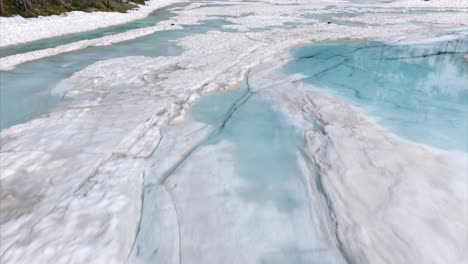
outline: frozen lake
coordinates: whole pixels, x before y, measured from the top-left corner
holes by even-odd
[[[464,264],[467,259],[467,190],[468,117],[467,6],[451,0],[431,1],[280,1],[270,0],[234,2],[205,1],[177,3],[151,13],[148,17],[122,25],[0,48],[0,148],[2,193],[0,207],[0,263],[103,263],[304,264],[379,263]]]

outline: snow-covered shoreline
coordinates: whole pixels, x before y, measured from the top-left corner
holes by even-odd
[[[173,29],[179,29],[184,25],[194,24],[215,15],[217,11],[216,8],[204,8],[208,11],[200,12],[193,8],[201,5],[197,3],[193,3],[182,10],[188,10],[193,9],[190,16],[184,15],[184,11],[174,11],[178,16],[149,27],[131,30],[116,34],[88,40],[84,40],[62,45],[52,48],[31,51],[0,58],[0,71],[6,71],[14,69],[17,65],[31,61],[37,60],[64,53],[95,46],[105,46],[134,39],[152,34],[158,31]],[[296,22],[305,23],[315,23],[314,27],[320,27],[327,28],[334,27],[312,18],[305,19],[297,17],[297,15],[292,18],[287,18],[275,19],[275,16],[265,16],[260,19],[250,19],[247,17],[237,17],[247,12],[251,8],[255,9],[255,4],[247,4],[247,8],[234,8],[228,12],[234,17],[226,19],[235,25],[226,25],[225,28],[237,29],[241,32],[246,30],[250,27],[254,28],[256,27],[277,26],[280,28],[285,23]],[[460,30],[465,29],[468,23],[463,21],[464,14],[459,14],[443,18],[446,23],[441,25],[441,29],[448,26],[452,29],[456,26]],[[414,14],[415,18],[422,20],[418,22],[428,23],[434,20],[438,20],[442,15],[436,13],[434,14]],[[401,23],[396,23],[391,19],[387,19],[384,24],[394,24],[393,27],[397,27],[397,32],[412,31],[414,26]],[[369,25],[377,25],[383,22],[374,18],[369,21]],[[347,38],[354,39],[363,39],[359,36],[351,33]],[[427,36],[414,36],[415,43],[421,39],[427,39]],[[173,0],[165,0],[167,5],[179,1]],[[276,7],[270,11],[280,12],[280,8]],[[319,9],[320,10],[313,13],[325,13],[328,11]],[[365,9],[375,16],[376,14],[372,12],[372,8]],[[400,20],[409,14],[402,14]],[[5,40],[0,37],[0,43]],[[89,13],[79,14],[87,16]]]
[[[0,16],[0,47],[13,45],[54,37],[70,34],[95,30],[101,28],[123,24],[146,17],[155,10],[174,3],[183,2],[182,0],[149,0],[145,5],[141,5],[136,9],[130,10],[125,13],[113,12],[90,12],[76,11],[65,13],[60,15],[46,16],[42,16],[35,18],[25,18],[18,16],[5,18]]]
[[[0,58],[0,71],[7,71],[13,69],[18,65],[23,63],[48,57],[68,52],[71,52],[89,47],[106,46],[148,35],[159,31],[171,29],[179,29],[182,27],[176,26],[171,26],[171,22],[167,21],[154,26],[131,30],[126,32],[89,40],[84,40],[62,45],[56,47],[23,53]]]
[[[125,13],[111,12],[92,12],[74,11],[65,13],[60,15],[44,16],[40,16],[36,18],[24,18],[20,16],[8,17],[0,17],[0,47],[20,44],[33,41],[76,33],[84,32],[127,23],[136,20],[144,18],[157,9],[176,3],[187,2],[184,0],[150,0],[144,5],[140,5],[139,8],[130,10]],[[460,0],[434,1],[424,1],[404,0],[385,3],[388,8],[396,7],[415,8],[431,8],[435,10],[450,8],[454,8],[467,9],[466,1]]]

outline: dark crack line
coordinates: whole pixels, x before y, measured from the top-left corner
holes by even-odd
[[[437,56],[451,54],[466,54],[466,52],[445,51],[437,51],[439,52],[429,54],[425,54],[416,56],[402,57],[398,57],[384,58],[384,60],[398,60],[411,59],[424,58],[433,56]]]
[[[316,57],[322,53],[323,52],[320,52],[310,55],[297,58],[296,60],[298,60],[311,59]]]
[[[107,163],[111,161],[114,157],[113,153],[110,157],[98,165],[91,173],[91,174],[87,176],[73,192],[73,196],[77,196],[80,195],[79,193],[86,185],[89,182],[97,176],[100,171],[101,166],[103,166]],[[84,194],[81,194],[82,197],[86,197],[88,192],[90,191],[97,182],[95,182],[87,189],[89,190],[85,190]]]
[[[341,66],[346,65],[346,64],[348,61],[346,58],[345,60],[332,66],[325,69],[319,72],[314,74],[314,75],[304,78],[301,80],[304,81],[310,79],[317,78],[321,78],[328,72],[332,70]]]
[[[144,187],[142,188],[141,197],[141,201],[140,216],[134,241],[133,242],[131,249],[128,255],[127,256],[125,263],[127,263],[130,257],[133,252],[137,242],[137,239],[139,235],[141,230],[141,226],[144,207],[145,201],[145,189]],[[144,180],[146,176],[145,169],[143,172],[143,186],[144,186]],[[137,252],[136,256],[138,256],[139,252],[139,247],[137,247]]]
[[[172,193],[169,188],[168,189],[166,185],[163,185],[164,188],[167,192],[169,196],[174,207],[175,215],[176,213],[177,224],[178,236],[179,252],[178,257],[179,255],[179,264],[183,263],[182,262],[182,238],[180,228],[180,219],[178,209],[174,198]]]
[[[349,57],[348,57],[344,55],[338,54],[334,54],[328,57],[320,59],[323,60],[327,60],[338,57],[341,58],[343,58],[344,61],[349,61]]]
[[[180,219],[178,209],[175,200],[171,191],[166,185],[168,179],[196,150],[206,142],[213,137],[218,135],[222,132],[226,125],[232,117],[254,94],[251,89],[249,81],[250,75],[250,71],[247,72],[246,82],[247,91],[238,98],[233,104],[229,110],[226,117],[218,128],[209,135],[202,140],[192,148],[171,168],[166,172],[160,181],[158,185],[162,185],[169,195],[175,211],[177,220],[179,243],[179,264],[183,263],[182,262],[182,236],[180,230]],[[155,185],[148,185],[143,188],[146,189]]]
[[[351,51],[351,53],[353,53],[360,50],[367,49],[375,48],[386,47],[391,47],[395,44],[401,41],[402,40],[396,40],[389,43],[384,43],[376,45],[366,46],[357,48]]]
[[[127,263],[130,257],[133,252],[137,242],[138,237],[140,234],[144,208],[145,200],[145,191],[146,187],[145,186],[146,170],[143,170],[143,179],[141,196],[141,200],[140,217],[138,222],[136,234],[130,251],[128,255],[127,256],[125,263]],[[156,146],[153,150],[149,156],[150,158],[154,153],[159,147],[163,139],[163,135],[161,131],[160,132],[160,138]],[[138,256],[139,252],[139,248],[137,245],[137,251],[136,256]]]
[[[239,104],[236,103],[240,101],[239,100],[234,103],[227,115],[225,119],[224,119],[216,134],[217,134],[221,133],[224,128],[231,118],[236,111],[248,101],[253,94],[252,94],[249,89],[244,95],[239,98],[242,99]]]
[[[247,86],[247,91],[238,98],[233,104],[227,113],[226,117],[218,128],[209,135],[203,139],[200,143],[196,145],[187,152],[173,167],[168,170],[160,180],[160,184],[165,184],[167,180],[197,149],[206,142],[213,137],[221,133],[231,118],[240,108],[243,105],[250,99],[254,92],[252,92],[250,87],[249,80],[250,70],[247,74],[246,84]]]
[[[321,167],[317,165],[318,163],[314,157],[312,157],[312,161],[310,156],[305,154],[305,152],[302,152],[303,157],[309,160],[313,164],[314,164],[317,171],[316,176],[314,180],[316,187],[317,191],[320,193],[324,200],[327,208],[326,208],[333,226],[333,233],[335,237],[336,245],[338,250],[343,257],[346,263],[351,264],[353,263],[351,258],[344,248],[343,244],[339,237],[338,232],[339,227],[333,207],[331,200],[328,195],[323,186],[322,176],[322,172]]]
[[[159,147],[163,139],[163,135],[161,129],[160,132],[160,137],[158,142],[156,146],[152,151],[147,157],[149,157],[153,156],[156,151]]]
[[[315,77],[322,78],[320,77],[324,75],[328,72],[345,64],[350,60],[346,59],[345,60],[332,66],[321,71],[313,75]]]
[[[322,196],[325,201],[329,214],[331,220],[333,225],[335,239],[337,243],[337,248],[343,257],[346,263],[350,264],[354,263],[351,257],[346,251],[342,241],[341,240],[338,231],[340,227],[339,226],[333,206],[332,202],[327,192],[324,187],[322,179],[322,175],[323,173],[321,168],[315,158],[316,157],[312,157],[313,161],[317,170],[315,182],[317,187],[317,190]]]
[[[355,71],[358,71],[365,72],[367,71],[363,69],[352,65],[345,64],[342,66],[347,67]],[[352,71],[351,75],[353,73]]]
[[[111,161],[115,159],[122,158],[138,158],[137,156],[135,157],[129,157],[127,154],[123,153],[119,153],[113,152],[109,157],[109,158],[104,161],[97,166],[91,173],[91,174],[87,176],[73,192],[73,196],[77,196],[80,191],[99,174],[100,170],[100,168]],[[86,197],[88,193],[97,183],[95,180],[81,196]],[[156,147],[153,150],[149,156],[151,156],[156,150],[159,146],[162,140],[162,133],[161,136],[158,142]],[[135,143],[136,142],[141,139],[146,135],[146,133],[142,135],[135,139]],[[136,144],[134,143],[129,148],[129,150]],[[148,118],[146,121],[150,120]]]
[[[316,159],[314,155],[310,156],[308,155],[304,155],[315,167],[317,171],[316,176],[314,181],[316,185],[318,191],[322,196],[325,201],[328,211],[330,219],[333,225],[333,231],[337,245],[337,249],[343,257],[346,263],[350,264],[354,263],[350,255],[346,251],[342,241],[341,241],[338,233],[339,227],[334,208],[331,200],[327,192],[324,187],[322,179],[323,172],[321,167]],[[328,136],[324,126],[329,125],[323,120],[322,116],[314,111],[313,114],[318,124],[320,133],[327,138]],[[316,107],[315,102],[309,101],[312,105]]]

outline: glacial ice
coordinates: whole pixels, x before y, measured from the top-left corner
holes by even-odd
[[[323,2],[270,2],[234,2],[227,8],[219,4],[193,3],[177,10],[173,19],[185,28],[151,35],[157,28],[145,28],[138,34],[132,31],[71,45],[76,53],[67,53],[65,47],[22,54],[12,59],[28,60],[60,53],[55,59],[70,56],[72,62],[80,52],[103,51],[104,57],[97,56],[69,73],[74,73],[53,88],[66,98],[39,117],[1,130],[1,227],[0,259],[6,263],[141,263],[157,261],[164,263],[198,262],[211,263],[308,263],[312,261],[375,263],[466,263],[467,176],[466,153],[437,148],[413,142],[387,130],[385,123],[374,122],[365,108],[352,106],[347,97],[324,92],[323,87],[303,81],[305,75],[284,73],[284,66],[295,59],[289,52],[291,48],[310,43],[349,39],[407,38],[410,34],[418,41],[439,30],[441,35],[453,34],[453,27],[467,24],[457,14],[428,32],[429,18],[437,18],[440,14],[423,15],[412,11],[401,15],[420,19],[418,23],[406,25],[389,21],[384,25],[373,20],[366,26],[326,23],[326,16],[300,20],[297,13],[305,11],[354,13],[362,5],[345,3],[325,8]],[[158,34],[173,36],[177,56],[154,57],[144,38],[155,39]],[[276,16],[283,16],[273,29],[270,25],[275,21],[264,21],[264,30],[239,32],[221,27],[254,28],[255,15],[271,20]],[[400,9],[395,3],[375,5],[367,3],[362,10],[372,13]],[[105,57],[113,46],[130,53]],[[224,16],[240,16],[230,24],[218,19]],[[114,41],[129,40],[143,33],[146,37],[118,44]],[[108,47],[86,49],[91,43]],[[148,53],[129,52],[133,46]],[[433,3],[419,3],[422,11]],[[288,20],[298,24],[284,26]],[[252,90],[246,93],[244,83]],[[450,76],[450,69],[441,76]]]

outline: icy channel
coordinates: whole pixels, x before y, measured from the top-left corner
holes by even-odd
[[[0,47],[0,57],[4,57],[31,51],[55,47],[83,40],[87,40],[94,39],[119,33],[135,29],[153,26],[159,22],[175,16],[167,10],[177,7],[180,7],[186,5],[186,3],[181,3],[179,4],[173,4],[155,11],[151,13],[148,17],[130,22],[125,24],[89,31],[44,39],[11,46]]]
[[[209,30],[218,29],[229,22],[219,19],[211,19],[200,22],[201,24],[188,26],[183,29],[163,31],[133,40],[102,47],[91,47],[84,49],[18,65],[15,69],[8,71],[0,71],[1,84],[0,89],[0,129],[24,122],[47,112],[62,99],[63,94],[53,92],[53,88],[62,80],[97,61],[129,56],[146,56],[150,57],[165,56],[175,56],[180,54],[182,50],[173,42],[177,39],[191,35],[204,33]]]
[[[341,263],[341,257],[330,245],[320,224],[321,215],[313,208],[310,196],[307,171],[299,166],[301,157],[299,150],[304,142],[292,126],[288,124],[282,114],[272,109],[271,102],[244,88],[227,92],[220,92],[204,97],[192,106],[190,111],[191,123],[184,129],[178,128],[174,131],[165,131],[160,147],[153,157],[155,166],[146,172],[142,217],[133,255],[145,263],[187,262],[195,263]],[[193,142],[181,155],[178,146],[171,141],[175,133],[179,134],[176,142]],[[166,166],[175,151],[180,154]]]

